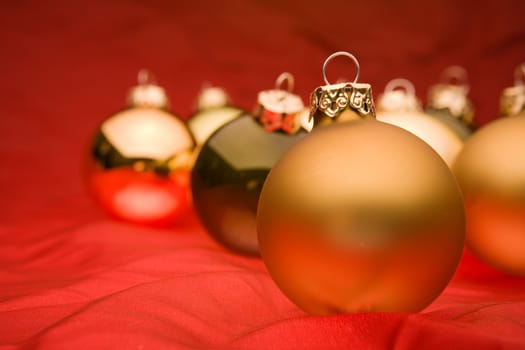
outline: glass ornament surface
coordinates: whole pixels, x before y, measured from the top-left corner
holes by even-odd
[[[398,78],[390,81],[385,88],[384,92],[378,99],[376,119],[380,121],[395,125],[404,129],[419,137],[433,148],[445,161],[450,167],[462,147],[463,143],[460,137],[444,124],[433,117],[423,112],[420,103],[415,94],[415,90],[411,82],[405,79]]]
[[[190,169],[194,142],[191,135],[183,122],[167,110],[167,100],[161,88],[148,82],[140,85],[132,90],[129,96],[130,106],[104,120],[96,132],[91,144],[85,167],[84,173],[88,189],[100,206],[113,217],[135,223],[151,225],[166,225],[174,223],[188,214],[191,207],[189,184]]]

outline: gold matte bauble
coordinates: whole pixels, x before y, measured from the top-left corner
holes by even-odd
[[[424,142],[410,133],[397,127],[373,119],[334,123],[317,128],[290,148],[280,159],[271,171],[262,189],[257,214],[257,228],[261,254],[273,279],[285,294],[300,307],[310,313],[320,315],[354,312],[382,311],[389,312],[416,312],[426,307],[441,293],[453,275],[462,253],[464,240],[464,212],[461,194],[455,179],[445,162]]]
[[[473,253],[489,264],[503,271],[514,274],[525,276],[525,115],[525,111],[519,116],[507,117],[494,121],[480,129],[468,139],[454,166],[454,170],[464,194],[467,217],[467,245]]]

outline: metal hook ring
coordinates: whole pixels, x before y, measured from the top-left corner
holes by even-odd
[[[464,87],[466,95],[470,89],[468,78],[468,74],[465,68],[457,65],[453,65],[448,67],[442,71],[441,76],[441,81],[445,83],[452,83],[453,79],[456,79],[456,85]]]
[[[523,62],[515,68],[514,77],[514,84],[517,86],[525,85],[525,62]]]
[[[139,85],[152,85],[156,84],[156,80],[154,75],[147,69],[142,68],[138,73],[137,78],[137,80]]]
[[[354,80],[353,83],[355,83],[358,81],[360,74],[360,66],[358,61],[356,57],[350,53],[345,51],[338,51],[329,56],[325,61],[323,65],[322,71],[323,77],[324,80],[327,85],[331,85],[327,78],[326,71],[327,66],[330,61],[334,58],[340,56],[345,56],[351,59],[352,59],[356,66],[356,75]]]
[[[292,74],[288,72],[282,72],[277,78],[275,82],[275,89],[280,90],[285,90],[281,87],[286,80],[287,82],[287,91],[291,93],[293,91],[294,87],[294,78]]]
[[[397,88],[404,88],[404,89],[408,95],[414,96],[415,94],[415,88],[412,82],[406,79],[402,78],[395,78],[397,79],[393,79],[386,84],[385,88],[385,92],[390,92],[396,89]]]

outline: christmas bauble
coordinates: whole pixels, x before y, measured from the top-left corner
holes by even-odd
[[[262,189],[257,216],[257,228],[261,254],[271,276],[284,293],[300,307],[309,313],[323,315],[348,312],[389,311],[413,312],[423,309],[439,295],[452,277],[462,252],[464,237],[464,212],[461,194],[453,175],[444,161],[422,140],[401,128],[373,120],[363,119],[316,126],[309,135],[288,149],[272,169]],[[344,86],[328,85],[314,91],[312,98],[312,114],[334,119],[345,110],[352,110],[353,114],[364,115],[359,110],[362,100],[350,98],[364,86],[349,83]],[[324,102],[318,99],[319,95],[332,97]],[[337,104],[339,113],[331,113]],[[350,96],[342,102],[341,96]]]
[[[452,131],[436,119],[427,114],[423,113],[420,103],[417,99],[412,83],[405,79],[394,79],[388,83],[383,94],[379,97],[377,109],[377,120],[398,126],[412,133],[420,138],[432,147],[445,161],[450,167],[462,146],[462,140]]]
[[[299,130],[299,116],[304,106],[299,97],[283,90],[262,91],[259,95],[259,106],[255,115],[245,114],[220,127],[203,145],[192,170],[191,184],[194,206],[203,225],[214,238],[227,247],[237,252],[245,254],[258,255],[258,246],[255,219],[260,190],[270,169],[285,150],[306,134]]]
[[[107,118],[98,129],[92,142],[85,172],[88,188],[102,208],[114,217],[131,222],[152,225],[164,225],[172,223],[184,217],[190,209],[189,176],[191,158],[194,142],[184,123],[178,118],[167,110],[167,99],[163,89],[149,81],[144,81],[139,74],[140,85],[132,90],[129,96],[129,107]]]
[[[464,68],[457,66],[450,66],[442,72],[441,83],[434,85],[429,89],[427,106],[425,112],[441,122],[451,130],[462,140],[466,140],[471,134],[475,127],[473,123],[474,110],[473,105],[468,96],[469,89],[467,72]]]
[[[461,194],[453,177],[445,163],[429,147],[416,137],[396,127],[373,121],[356,121],[327,126],[314,131],[306,138],[289,149],[272,170],[262,190],[257,219],[261,254],[272,277],[286,295],[300,307],[313,314],[327,314],[343,312],[386,311],[420,311],[438,296],[452,277],[462,252],[464,233],[464,217]]]
[[[188,121],[188,126],[198,145],[202,145],[207,140],[209,136],[221,126],[238,117],[244,113],[241,109],[231,106],[229,97],[224,90],[218,87],[206,87],[201,92],[197,101],[197,111]]]
[[[498,119],[481,128],[469,138],[454,165],[454,170],[463,191],[467,216],[467,244],[471,251],[485,262],[503,271],[513,274],[525,276],[525,155],[523,151],[525,147],[525,85],[507,88],[502,99],[502,110],[518,115]]]

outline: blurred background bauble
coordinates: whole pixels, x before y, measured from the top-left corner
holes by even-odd
[[[525,276],[525,86],[523,80],[525,69],[525,63],[515,69],[515,86],[504,89],[501,96],[501,117],[484,126],[472,135],[465,143],[464,148],[458,157],[454,166],[454,170],[464,195],[467,218],[467,245],[472,252],[485,262],[507,273]]]
[[[428,94],[428,99],[425,113],[430,114],[448,127],[459,136],[461,140],[466,140],[475,128],[474,119],[474,109],[473,104],[468,95],[470,89],[467,70],[460,66],[449,66],[441,73],[440,82],[430,87]]]
[[[207,230],[217,241],[236,252],[251,255],[259,255],[255,220],[260,191],[268,173],[282,153],[306,134],[301,128],[301,119],[303,115],[304,105],[300,97],[291,93],[293,86],[293,77],[288,73],[284,73],[278,77],[275,89],[262,91],[258,94],[258,103],[254,114],[245,113],[220,127],[203,144],[192,171],[191,183],[194,207],[202,223]],[[284,90],[281,85],[288,80],[288,90]]]
[[[421,104],[415,94],[415,89],[412,83],[406,79],[398,78],[392,80],[386,85],[384,93],[379,97],[377,107],[377,120],[398,126],[412,133],[420,138],[433,148],[443,159],[450,167],[462,146],[462,141],[455,133],[437,119],[422,111]]]
[[[157,85],[149,72],[141,69],[138,76],[139,84],[131,90],[128,96],[128,107],[112,115],[102,122],[91,142],[85,166],[85,177],[89,191],[101,207],[113,217],[135,223],[151,225],[168,225],[181,220],[188,214],[191,207],[189,187],[189,178],[194,141],[183,121],[170,112],[168,99],[164,89]]]

